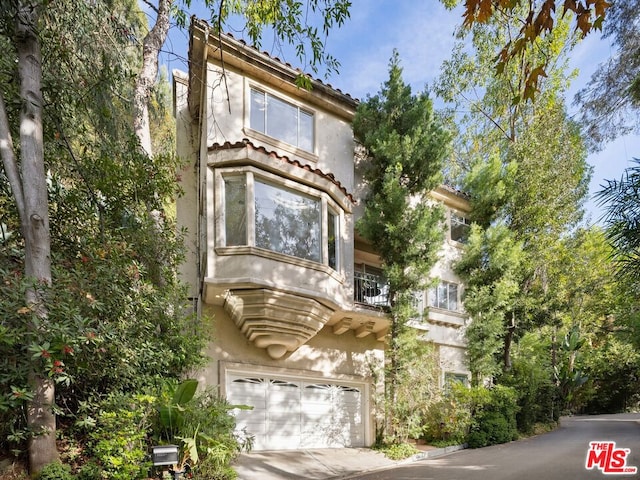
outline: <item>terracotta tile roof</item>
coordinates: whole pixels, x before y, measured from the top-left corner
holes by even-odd
[[[467,199],[471,199],[470,195],[466,192],[459,189],[454,186],[447,184],[442,184],[441,187],[443,189],[458,196]]]
[[[299,74],[305,75],[312,79],[313,81],[350,99],[352,102],[359,103],[359,100],[353,97],[348,93],[344,92],[338,88],[334,87],[330,84],[324,82],[320,79],[311,77],[311,75],[297,67],[293,67],[290,63],[284,61],[277,57],[272,55],[266,51],[262,51],[254,46],[249,44],[243,39],[239,38],[235,38],[233,34],[228,32],[223,34],[234,41],[239,43],[261,54],[278,63],[287,67],[293,71]],[[197,19],[198,22],[208,25],[208,23],[201,19]]]
[[[215,143],[208,148],[209,151],[228,149],[249,148],[253,150],[285,162],[291,165],[298,167],[315,174],[328,180],[339,188],[354,205],[356,202],[352,194],[347,191],[347,190],[335,176],[333,173],[326,173],[321,170],[310,165],[301,163],[299,160],[290,158],[286,156],[280,155],[276,152],[267,150],[264,146],[255,146],[250,140],[246,138],[242,140],[234,143],[228,141],[222,144]]]

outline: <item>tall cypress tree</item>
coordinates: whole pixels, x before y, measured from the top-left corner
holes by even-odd
[[[399,376],[403,366],[402,338],[407,332],[406,323],[414,314],[412,306],[415,291],[425,287],[429,272],[437,260],[438,252],[443,240],[443,216],[441,208],[429,200],[429,193],[441,184],[444,161],[449,151],[450,136],[434,113],[432,102],[427,92],[413,95],[409,86],[403,82],[398,52],[394,52],[390,62],[389,78],[383,85],[380,92],[359,105],[353,124],[355,136],[366,150],[368,158],[363,176],[368,189],[364,214],[356,226],[358,233],[371,243],[382,259],[384,273],[389,283],[390,316],[391,320],[385,377],[387,413],[386,432],[389,437],[396,437],[397,431],[393,408],[396,404]]]

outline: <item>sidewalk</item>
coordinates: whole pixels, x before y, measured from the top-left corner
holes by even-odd
[[[423,451],[407,459],[400,461],[394,461],[389,459],[382,454],[373,450],[365,448],[322,449],[299,450],[261,451],[240,455],[237,463],[233,467],[238,473],[238,480],[311,480],[346,479],[356,474],[393,467],[402,464],[443,455],[462,449],[462,445],[443,448],[425,447]]]

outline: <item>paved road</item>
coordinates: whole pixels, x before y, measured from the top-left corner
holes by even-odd
[[[554,480],[618,479],[633,478],[640,479],[640,414],[612,415],[563,418],[560,428],[550,433],[507,444],[472,450],[465,450],[443,457],[422,461],[391,469],[348,478],[362,480]],[[600,469],[587,470],[585,465],[590,441],[614,441],[617,448],[625,448],[631,450],[626,456],[626,467],[638,466],[638,474],[606,474]]]

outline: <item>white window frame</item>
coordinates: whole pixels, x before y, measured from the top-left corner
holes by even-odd
[[[453,282],[448,281],[440,280],[438,284],[430,288],[429,288],[427,301],[429,308],[436,308],[443,311],[456,312],[461,312],[461,300],[460,302],[461,291],[460,284]],[[447,286],[447,306],[445,307],[440,306],[439,298],[438,297],[440,288],[443,284]],[[449,301],[449,286],[455,286],[456,290],[456,309],[450,308]],[[434,299],[435,297],[435,301],[431,301]]]
[[[216,214],[216,236],[215,244],[216,248],[224,248],[226,253],[234,253],[234,249],[241,253],[245,253],[247,248],[255,249],[256,253],[264,252],[268,256],[276,256],[284,261],[305,262],[323,265],[337,272],[341,272],[344,264],[342,257],[343,251],[343,237],[345,230],[344,210],[326,193],[256,168],[248,166],[247,167],[215,169],[215,183],[217,191],[215,208]],[[318,199],[321,207],[321,258],[320,262],[286,254],[256,246],[255,214],[255,183],[256,179],[273,186]],[[240,245],[226,246],[226,231],[225,178],[245,176],[246,182],[245,198],[246,218],[246,245]],[[335,216],[336,228],[336,245],[335,266],[330,265],[329,258],[328,233],[329,212]]]
[[[467,227],[467,232],[469,232],[471,225],[471,223],[467,215],[462,213],[451,210],[449,216],[449,237],[451,241],[458,243],[465,244],[467,241],[467,239],[454,239],[452,233],[455,222],[457,226],[458,225],[463,225]]]

